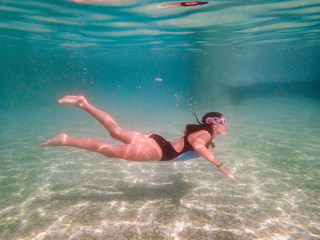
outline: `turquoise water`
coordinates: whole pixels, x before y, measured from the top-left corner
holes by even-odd
[[[112,1],[100,3],[74,3],[70,1],[26,1],[5,0],[0,3],[0,61],[1,65],[0,112],[0,239],[238,239],[319,239],[320,157],[319,45],[320,1],[211,1],[206,5],[194,7],[163,7],[164,1]],[[103,128],[85,112],[70,106],[58,105],[57,100],[66,94],[84,94],[90,102],[109,112],[124,128],[145,133],[158,133],[171,140],[180,137],[186,124],[195,122],[192,111],[200,115],[208,111],[219,111],[225,114],[229,127],[228,135],[216,137],[214,153],[234,174],[238,181],[234,183],[225,178],[213,165],[201,158],[175,163],[164,162],[138,163],[106,158],[97,154],[71,148],[40,148],[39,144],[63,131],[73,136],[95,138],[116,144]]]

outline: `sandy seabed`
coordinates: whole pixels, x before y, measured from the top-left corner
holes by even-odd
[[[0,208],[0,239],[169,239],[256,239],[320,239],[319,187],[320,177],[319,146],[320,132],[319,102],[305,100],[277,99],[266,101],[262,100],[244,105],[227,107],[225,113],[229,126],[229,134],[216,139],[216,147],[214,153],[234,174],[239,182],[235,184],[222,175],[217,168],[202,158],[181,162],[160,162],[143,163],[129,162],[118,159],[108,159],[95,153],[73,148],[40,148],[38,144],[62,130],[72,121],[62,119],[59,123],[42,125],[37,123],[14,128],[10,126],[4,129],[1,139],[0,184],[1,193]],[[116,143],[87,119],[77,119],[80,128],[75,128],[71,123],[67,131],[72,135],[87,137],[95,137],[112,143]],[[161,126],[161,119],[153,126],[145,127],[152,129],[156,126],[167,139],[175,138],[182,129],[176,129],[181,119],[177,118],[177,123]]]

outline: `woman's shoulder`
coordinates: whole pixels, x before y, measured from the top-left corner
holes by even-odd
[[[191,141],[191,142],[197,140],[195,139],[199,139],[205,142],[206,144],[209,141],[211,141],[213,137],[207,130],[202,129],[202,130],[197,131],[192,133],[188,135],[188,140]]]

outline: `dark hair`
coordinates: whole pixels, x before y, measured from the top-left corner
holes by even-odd
[[[210,118],[216,117],[221,118],[223,115],[221,113],[217,112],[209,112],[204,115],[202,119],[202,123],[201,123],[196,115],[196,114],[192,113],[194,114],[196,119],[198,123],[199,124],[190,124],[186,125],[185,134],[188,135],[195,132],[202,130],[206,130],[212,135],[213,135],[212,124],[207,124],[206,121],[207,118],[212,117]]]

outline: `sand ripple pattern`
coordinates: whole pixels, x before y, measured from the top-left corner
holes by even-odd
[[[320,168],[319,161],[320,151],[318,145],[320,139],[319,114],[312,109],[319,109],[319,104],[310,105],[306,108],[297,108],[296,104],[275,105],[262,101],[259,105],[230,107],[226,112],[230,127],[229,135],[217,139],[215,153],[235,174],[239,183],[234,184],[217,171],[215,167],[202,159],[198,159],[176,163],[136,163],[107,159],[99,155],[72,148],[40,148],[39,143],[53,132],[59,130],[59,125],[34,126],[30,124],[22,129],[5,129],[1,139],[0,184],[1,193],[0,208],[0,239],[180,239],[234,239],[238,240],[279,239],[301,239],[308,240],[320,238],[319,197]],[[70,126],[70,131],[77,135],[88,136],[95,135],[108,141],[112,141],[97,129],[89,128],[77,132]],[[164,127],[164,133],[170,138],[170,129]],[[296,128],[306,122],[302,132]]]

